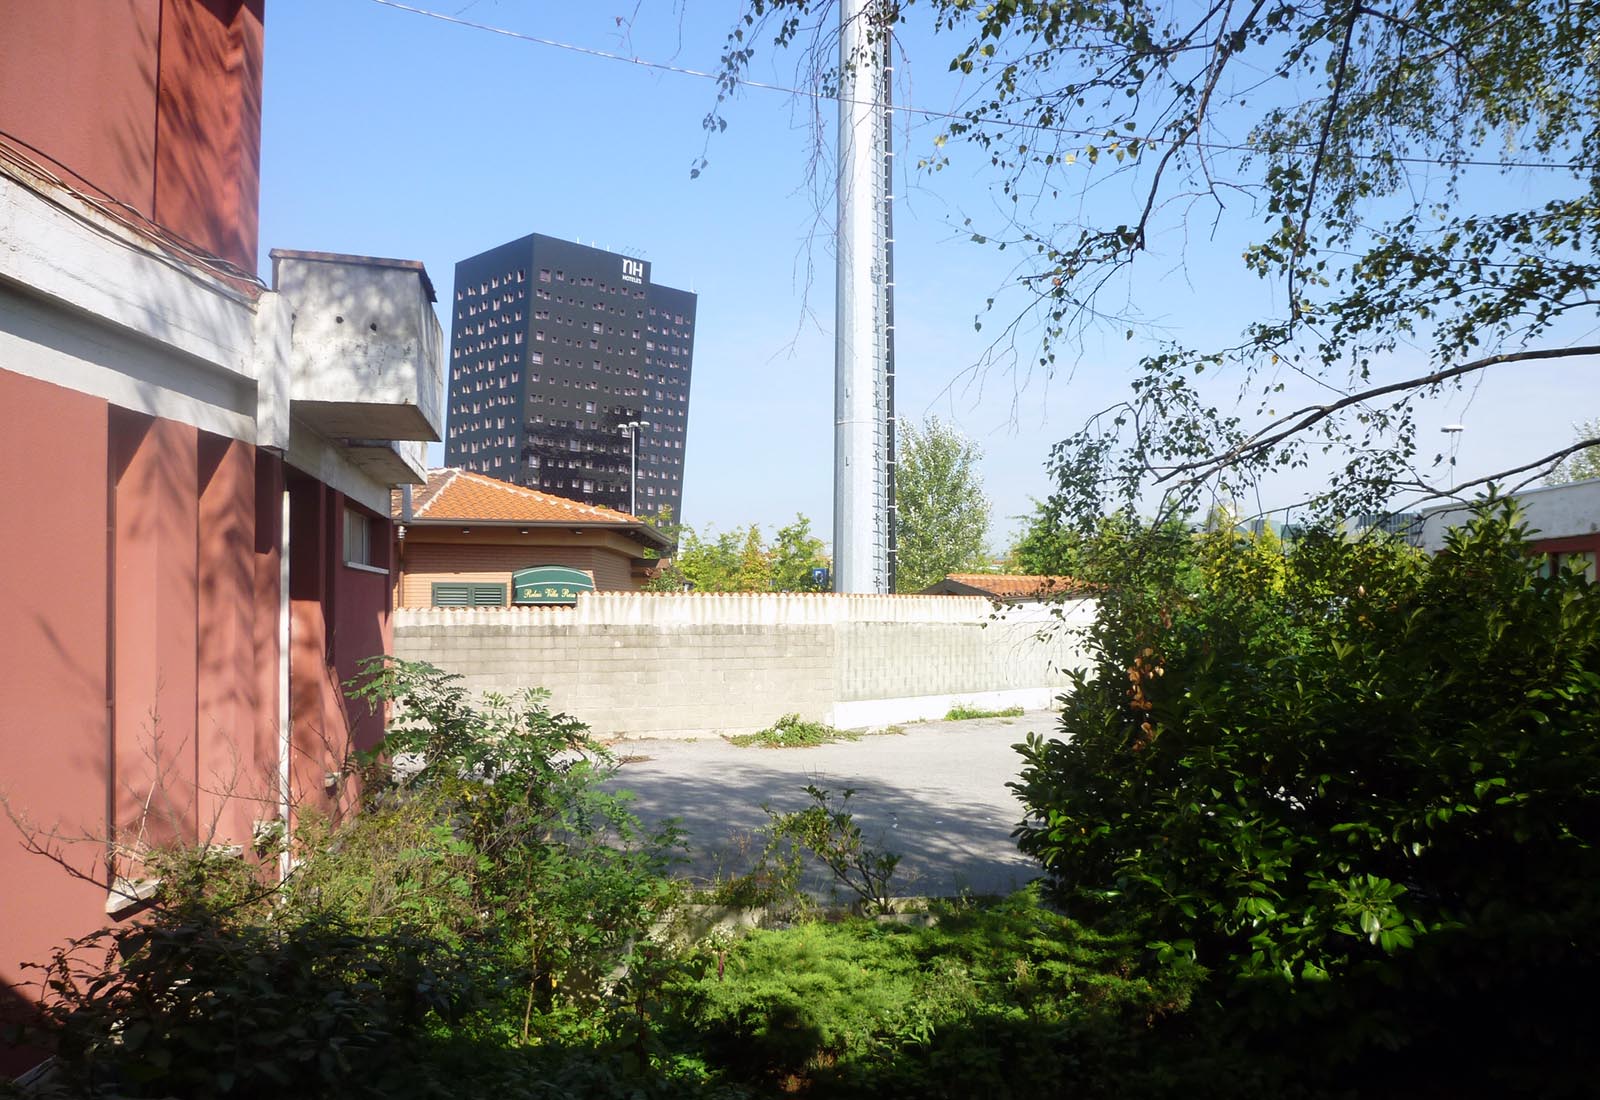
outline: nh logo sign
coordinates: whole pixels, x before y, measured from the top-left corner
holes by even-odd
[[[622,259],[622,278],[624,282],[642,284],[644,273],[644,262],[633,259]]]

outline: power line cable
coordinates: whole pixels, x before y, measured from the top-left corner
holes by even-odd
[[[470,20],[390,0],[371,0],[375,4],[480,31],[608,61],[737,86],[832,102],[863,103],[823,92],[690,68],[565,42]],[[916,107],[903,104],[891,104],[886,110],[928,119],[1015,128],[1082,138],[1108,138],[1123,142],[1157,147],[1170,141],[1164,137],[1126,135],[1104,130],[1087,130]],[[1575,171],[1600,170],[1600,165],[1530,161],[1510,161],[1423,157],[1350,152],[1346,155],[1357,159],[1455,167],[1533,168]],[[1208,150],[1260,153],[1261,147],[1192,139],[1184,143]],[[1315,150],[1307,145],[1302,151],[1310,154]]]
[[[16,135],[0,129],[0,161],[44,181],[61,194],[67,195],[142,238],[160,246],[160,252],[141,251],[192,279],[196,278],[194,267],[206,269],[213,275],[258,289],[265,289],[266,285],[256,274],[210,252],[158,222],[151,216],[79,175],[47,153]],[[136,245],[89,217],[80,209],[54,194],[39,192],[43,198],[75,220],[127,248],[136,249]],[[46,161],[69,173],[99,194],[95,194],[75,186],[46,165]]]

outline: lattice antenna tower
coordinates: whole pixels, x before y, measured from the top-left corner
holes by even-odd
[[[889,21],[881,16],[879,0],[842,0],[840,7],[840,66],[837,207],[834,556],[835,591],[881,593],[894,591],[896,560],[894,333],[892,86],[893,64]]]

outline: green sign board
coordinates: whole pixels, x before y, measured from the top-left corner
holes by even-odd
[[[580,570],[559,566],[541,566],[520,570],[513,574],[513,604],[520,605],[574,604],[580,593],[594,591],[594,582],[589,574]]]

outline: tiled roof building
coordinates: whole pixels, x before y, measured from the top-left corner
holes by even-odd
[[[393,492],[390,513],[397,526],[395,605],[403,607],[490,607],[531,602],[571,602],[530,597],[519,589],[517,578],[530,570],[559,569],[582,575],[569,578],[578,590],[633,591],[641,589],[662,555],[671,552],[671,540],[646,522],[624,512],[567,499],[460,469],[431,469],[423,486]]]
[[[1005,602],[1038,601],[1055,598],[1081,589],[1081,584],[1067,576],[974,573],[948,574],[943,580],[923,590],[923,594],[977,595]]]

